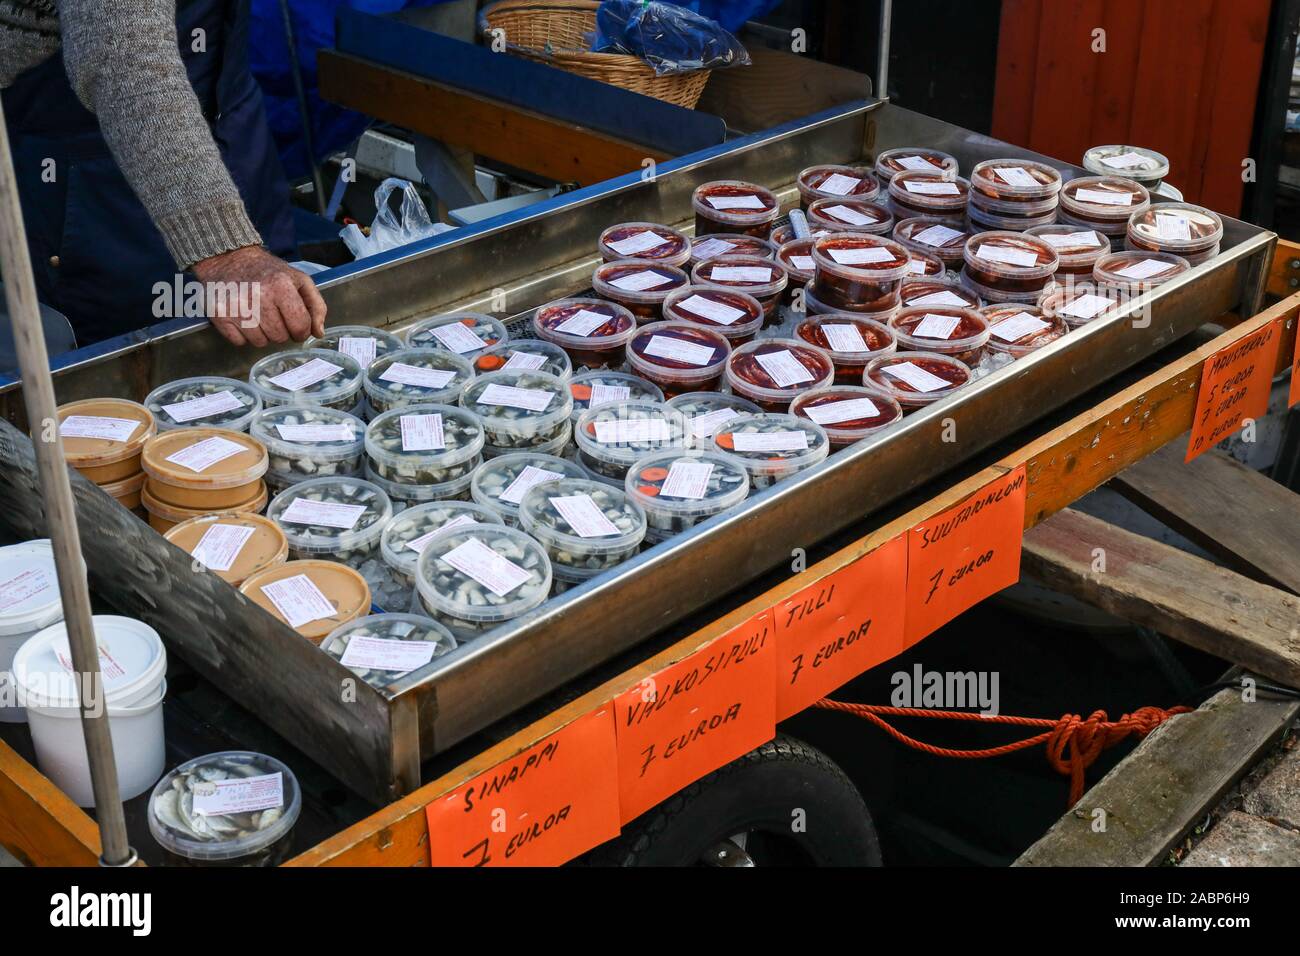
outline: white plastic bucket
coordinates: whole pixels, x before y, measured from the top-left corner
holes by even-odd
[[[166,653],[158,633],[144,623],[125,617],[96,615],[93,622],[104,680],[104,696],[117,768],[120,798],[126,800],[147,791],[165,770],[165,745],[162,705],[166,690]],[[18,650],[11,671],[26,709],[39,769],[79,806],[90,807],[95,803],[80,717],[78,684],[73,673],[63,662],[68,660],[66,625],[62,622],[38,632]]]
[[[17,650],[34,634],[62,619],[62,608],[51,544],[48,539],[39,539],[0,548],[0,722],[21,723],[27,719],[24,709],[16,700],[16,689],[10,680],[8,673]]]

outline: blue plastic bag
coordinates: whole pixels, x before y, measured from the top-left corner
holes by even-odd
[[[657,75],[668,75],[751,64],[749,55],[738,39],[713,20],[678,5],[654,0],[604,0],[597,12],[597,28],[592,41],[592,51],[635,55],[654,68]]]

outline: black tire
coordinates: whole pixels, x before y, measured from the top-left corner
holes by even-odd
[[[780,736],[710,774],[650,810],[625,827],[618,838],[590,852],[587,863],[599,866],[688,866],[698,864],[709,848],[738,833],[748,833],[747,851],[759,865],[881,866],[879,843],[872,819],[860,793],[840,768],[820,751],[792,737]],[[804,811],[802,833],[793,826],[796,809]]]

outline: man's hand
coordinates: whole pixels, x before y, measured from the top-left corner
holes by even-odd
[[[302,341],[311,336],[324,334],[326,306],[312,279],[259,246],[248,246],[199,261],[191,270],[206,287],[207,316],[222,336],[235,345],[265,346],[270,342]]]

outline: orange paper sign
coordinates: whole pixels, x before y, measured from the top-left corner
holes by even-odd
[[[1290,384],[1290,390],[1288,400],[1288,407],[1294,406],[1300,402],[1300,317],[1296,317],[1296,324],[1295,349],[1293,359]]]
[[[903,652],[904,607],[898,596],[905,593],[907,569],[907,537],[900,536],[784,601],[775,608],[778,656],[776,710],[777,720],[785,720],[868,669]]]
[[[1281,328],[1278,322],[1271,322],[1266,326],[1226,347],[1204,362],[1198,393],[1194,420],[1185,459],[1189,462],[1235,432],[1247,418],[1258,419],[1267,413],[1271,385],[1281,340]]]
[[[954,507],[912,528],[908,535],[907,598],[905,628],[907,646],[911,646],[981,600],[1018,581],[1023,531],[1026,491],[1026,470],[1023,464]]]
[[[621,821],[626,823],[694,781],[771,739],[775,733],[774,693],[776,643],[771,612],[766,611],[679,662],[661,670],[614,701]]]
[[[557,866],[619,834],[617,785],[610,768],[617,757],[611,707],[604,706],[563,727],[519,755],[478,776],[426,806],[432,866],[456,867],[479,866]]]

